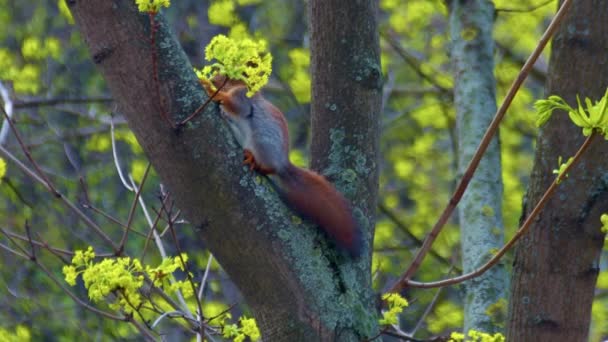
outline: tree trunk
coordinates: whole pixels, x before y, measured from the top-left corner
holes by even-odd
[[[455,83],[454,97],[457,114],[458,152],[459,175],[463,175],[496,111],[494,67],[493,57],[494,47],[492,35],[494,8],[492,2],[485,0],[471,0],[465,1],[455,0],[450,3],[450,27],[452,46],[451,56]],[[502,174],[498,139],[494,138],[489,146],[461,200],[458,209],[461,232],[462,260],[464,273],[470,272],[479,267],[492,256],[492,251],[501,247],[504,242],[502,214]],[[508,284],[508,278],[503,265],[499,264],[480,277],[467,282],[465,286],[464,315],[464,331],[475,330],[492,333],[498,331],[502,325],[507,307],[506,300]]]
[[[372,241],[377,206],[379,145],[379,129],[381,106],[382,78],[377,20],[377,1],[371,0],[353,1],[331,0],[312,0],[309,4],[310,12],[312,93],[311,106],[312,128],[311,165],[337,184],[340,189],[350,198],[355,201],[356,214],[367,237],[366,241]],[[371,244],[366,247],[367,255],[371,256]]]
[[[157,51],[161,99],[170,119],[175,122],[183,119],[203,103],[205,96],[183,51],[167,28],[162,15],[158,16],[160,26],[157,34],[156,45],[152,47],[147,39],[150,32],[148,16],[137,12],[133,0],[112,1],[102,0],[75,1],[66,1],[97,65],[123,114],[155,169],[201,240],[199,245],[208,247],[242,292],[256,319],[266,341],[282,341],[359,340],[377,334],[377,319],[371,298],[369,252],[356,262],[327,248],[316,227],[292,220],[293,213],[281,201],[265,178],[252,173],[242,166],[242,149],[238,147],[225,123],[221,120],[216,107],[212,106],[180,130],[175,131],[163,117],[155,90],[152,63],[153,48]],[[364,212],[358,219],[369,218],[370,202],[355,202],[357,212]],[[378,135],[371,129],[370,137],[357,130],[361,141],[375,141]],[[371,168],[370,177],[375,178],[375,157],[369,156],[371,161],[360,166]],[[352,183],[356,189],[369,184],[367,179],[355,179]],[[365,225],[366,239],[371,239],[371,220]],[[350,165],[341,161],[332,165],[337,168]],[[345,127],[343,134],[350,137],[354,134]],[[375,205],[375,195],[369,198]]]
[[[598,261],[603,243],[603,235],[600,231],[600,215],[608,210],[608,198],[606,174],[608,167],[608,145],[601,139],[596,139],[582,160],[562,183],[528,233],[517,246],[513,268],[512,291],[507,336],[508,341],[587,341],[594,290],[599,268]],[[608,12],[608,2],[596,0],[580,0],[574,2],[567,17],[553,39],[552,49],[546,93],[562,96],[570,105],[576,107],[576,94],[597,100],[604,94],[608,80],[608,65],[605,61],[608,48],[608,27],[605,23]],[[585,138],[580,129],[571,122],[566,113],[560,111],[555,113],[540,132],[531,180],[523,210],[526,217],[555,177],[551,170],[558,168],[558,157],[562,156],[566,160],[574,154]]]

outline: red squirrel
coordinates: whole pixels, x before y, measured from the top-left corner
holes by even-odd
[[[209,96],[214,96],[212,100],[219,103],[222,112],[234,132],[237,139],[244,149],[244,164],[264,175],[275,175],[279,192],[286,203],[299,214],[320,226],[339,248],[344,249],[354,258],[360,256],[362,247],[361,232],[354,218],[348,202],[324,177],[312,171],[294,166],[289,159],[289,139],[286,119],[282,113],[258,92],[251,97],[247,97],[248,90],[243,81],[227,80],[222,76],[216,76],[212,81],[202,80],[202,84]],[[212,88],[221,88],[217,92]]]

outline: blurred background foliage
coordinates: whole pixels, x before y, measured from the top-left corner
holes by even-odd
[[[68,199],[97,209],[83,209],[116,241],[120,240],[123,228],[96,212],[105,211],[125,223],[134,195],[121,185],[112,156],[110,122],[116,125],[116,147],[123,172],[130,174],[139,182],[148,162],[113,102],[82,41],[64,1],[0,1],[0,81],[9,91],[14,107],[14,120],[33,156]],[[380,198],[373,257],[373,278],[376,291],[383,292],[403,270],[447,202],[457,179],[455,119],[452,98],[446,2],[435,0],[380,0],[379,15],[383,70],[385,78],[382,121]],[[234,37],[250,36],[268,41],[274,57],[274,74],[264,93],[289,119],[294,163],[307,165],[308,116],[310,99],[309,38],[306,26],[306,0],[179,0],[164,12],[195,67],[204,65],[204,46],[219,32]],[[73,341],[86,332],[85,340],[139,340],[137,333],[129,324],[118,324],[90,313],[72,301],[33,264],[0,250],[0,341]],[[0,229],[25,237],[27,224],[35,239],[66,250],[84,249],[91,244],[98,252],[110,249],[51,194],[22,174],[9,160],[0,185]],[[511,236],[518,225],[524,194],[532,164],[535,136],[533,101],[542,96],[548,57],[545,53],[514,101],[500,129],[504,189],[503,214],[507,236]],[[557,8],[557,1],[524,0],[497,0],[495,22],[497,97],[498,104]],[[441,290],[411,290],[407,294],[410,305],[401,316],[401,328],[422,338],[459,330],[462,323],[462,294],[458,286]],[[417,276],[422,280],[435,280],[460,271],[458,216],[453,218],[438,239]],[[248,312],[246,304],[219,265],[213,261],[205,294],[204,313],[209,318],[229,308],[234,318]],[[592,342],[608,336],[608,273],[604,254],[593,311]],[[142,234],[131,234],[126,253],[138,257],[142,252],[149,226],[142,211],[137,210],[132,227]],[[161,208],[159,179],[152,171],[141,194],[150,211]],[[188,250],[195,240],[187,221],[177,225],[181,250]],[[61,259],[39,248],[38,258],[61,278]],[[196,280],[200,279],[209,259],[209,254],[189,255]],[[3,145],[26,161],[14,136],[10,135]],[[150,248],[144,261],[156,265],[160,260],[159,252]],[[163,237],[169,256],[178,254],[169,234]],[[507,304],[502,302],[491,315],[504,320]],[[180,339],[190,338],[168,324],[162,328]],[[0,242],[9,247],[12,242],[3,233]],[[86,301],[86,292],[81,285],[76,293]]]

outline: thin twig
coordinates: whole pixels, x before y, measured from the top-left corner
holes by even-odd
[[[197,296],[199,300],[200,301],[203,297],[204,289],[213,259],[213,256],[210,252],[208,261],[199,287],[199,291]]]
[[[209,97],[208,97],[206,101],[200,106],[190,115],[179,123],[177,127],[180,127],[184,125],[188,122],[190,121],[207,106],[226,84],[228,80],[226,77],[223,83],[219,88],[218,86],[217,90]]]
[[[162,213],[160,210],[156,215],[155,219],[153,223],[150,223],[150,228],[149,232],[146,236],[144,246],[140,260],[143,262],[148,249],[149,242],[154,233],[155,237],[159,234],[156,232],[156,228],[161,217]],[[164,206],[164,202],[168,197],[169,196],[165,196],[161,198],[161,206]]]
[[[148,162],[148,163],[139,187],[136,187],[136,193],[131,206],[128,216],[126,227],[119,246],[121,252],[123,251],[127,240],[131,225],[133,221],[135,211],[144,185],[152,165]],[[131,179],[132,184],[135,184],[133,180]]]
[[[29,244],[30,244],[31,250],[31,258],[35,261],[36,259],[35,244],[34,244],[31,236],[30,227],[28,221],[26,220],[25,224],[25,228]]]
[[[5,110],[3,106],[0,106],[5,119],[13,133],[26,157],[34,167],[37,173],[44,181],[50,191],[56,196],[60,196],[54,186],[51,182],[38,164],[33,158],[30,151],[25,144],[18,131],[12,121],[11,118]]]
[[[128,183],[121,169],[117,151],[116,149],[116,145],[114,129],[113,119],[111,119],[110,123],[111,131],[110,129],[111,135],[111,144],[112,148],[113,158],[117,172],[122,183],[125,188],[129,191],[133,191],[133,189]]]
[[[47,106],[51,106],[65,104],[77,104],[100,103],[108,103],[114,100],[110,97],[98,96],[100,97],[78,98],[65,98],[57,97],[59,98],[40,99],[36,99],[20,101],[14,103],[14,108],[26,108]]]
[[[399,219],[395,213],[382,203],[378,203],[378,210],[382,213],[399,228],[410,239],[418,246],[422,245],[423,241],[421,240],[410,231],[403,222]],[[436,258],[440,262],[448,266],[453,267],[460,273],[461,269],[457,267],[451,262],[447,259],[431,248],[429,254]]]
[[[28,259],[28,256],[20,252],[15,250],[8,246],[0,242],[0,248],[5,250],[12,254],[16,255],[25,259]]]
[[[571,163],[568,164],[564,171],[560,173],[545,192],[542,197],[512,238],[487,262],[476,270],[460,276],[448,279],[426,283],[407,280],[406,286],[418,288],[429,288],[442,287],[457,284],[481,275],[498,263],[502,257],[529,229],[534,221],[540,213],[557,188],[559,183],[565,178],[572,167],[579,162],[582,155],[589,147],[598,133],[594,132],[589,136],[581,146],[573,158]]]
[[[0,145],[3,145],[6,140],[8,136],[9,126],[9,121],[12,120],[14,105],[14,103],[11,98],[8,90],[2,81],[0,81],[0,97],[2,98],[3,102],[2,106],[8,117],[2,124],[0,131]]]
[[[0,145],[0,155],[2,155],[19,167],[25,174],[45,187],[49,191],[53,193],[55,198],[58,198],[71,210],[103,239],[107,243],[116,251],[117,247],[107,234],[105,234],[102,229],[77,207],[67,199],[67,198],[57,191],[53,192],[42,178],[24,164],[9,151]]]
[[[502,104],[488,128],[482,139],[480,144],[457,187],[440,217],[425,240],[408,269],[404,273],[397,283],[392,286],[392,292],[396,292],[402,289],[409,281],[413,275],[419,268],[424,258],[442,229],[449,219],[463,195],[479,163],[487,148],[498,129],[499,125],[503,118],[515,95],[529,74],[535,62],[538,58],[561,22],[573,0],[565,0],[541,38],[537,46],[522,68],[519,74],[513,83]]]
[[[133,316],[127,316],[127,321],[134,325],[138,331],[142,334],[147,341],[155,342],[157,340],[155,336],[153,335],[152,335],[151,331],[144,326],[133,318]]]
[[[188,266],[183,258],[181,249],[173,224],[169,222],[170,229],[173,240],[176,248],[177,254],[184,269],[185,274],[192,289],[193,293],[197,293],[195,284],[191,273]],[[201,301],[197,296],[195,297],[198,311],[199,327],[198,333],[202,336],[204,336],[204,327],[203,320],[204,320]],[[172,213],[169,212],[167,214],[169,218]],[[182,297],[181,296],[181,292],[178,291],[178,296]]]
[[[32,259],[30,255],[25,251],[17,244],[10,237],[4,230],[5,229],[0,228],[0,232],[4,233],[7,238],[13,242],[19,249],[23,250],[23,254],[15,251],[9,248],[4,248],[4,245],[0,244],[4,249],[18,256],[31,261],[36,265],[58,286],[71,298],[78,304],[82,306],[86,309],[103,317],[119,321],[125,321],[125,317],[116,316],[112,314],[98,309],[89,305],[81,300],[58,280],[50,270],[49,270],[36,259]]]
[[[126,229],[127,226],[116,218],[110,215],[104,211],[91,205],[92,204],[88,203],[86,204],[82,204],[83,207],[87,209],[92,210],[93,212],[102,216],[111,222],[119,226],[123,229]],[[141,237],[145,237],[148,236],[144,233],[137,230],[131,228],[131,232],[132,232]]]
[[[385,32],[381,32],[380,35],[385,38],[388,43],[407,64],[422,78],[430,83],[442,93],[442,94],[451,95],[451,90],[443,86],[433,77],[428,73],[422,70],[420,61],[400,45],[400,43],[389,33]]]
[[[495,12],[511,12],[511,13],[515,12],[519,13],[520,12],[531,12],[554,2],[554,0],[547,0],[537,5],[533,5],[523,8],[497,8],[496,7]]]

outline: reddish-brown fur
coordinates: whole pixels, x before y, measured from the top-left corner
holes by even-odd
[[[246,89],[242,81],[226,80],[222,76],[212,79],[214,87],[225,86],[215,94],[214,101],[219,102],[225,114],[229,115],[237,134],[244,136],[244,163],[252,169],[264,174],[277,175],[281,194],[289,206],[301,215],[318,224],[339,247],[346,250],[353,258],[361,255],[362,243],[361,231],[353,217],[351,208],[345,198],[322,176],[314,172],[294,166],[288,159],[289,146],[287,123],[282,113],[259,93],[250,98],[245,96]],[[214,94],[210,81],[201,81],[209,96]]]
[[[350,206],[344,197],[322,176],[310,170],[302,169],[290,164],[285,172],[278,174],[284,192],[283,196],[288,204],[297,212],[319,225],[339,247],[345,249],[353,257],[357,257],[361,254],[362,242],[361,232],[354,220]]]

